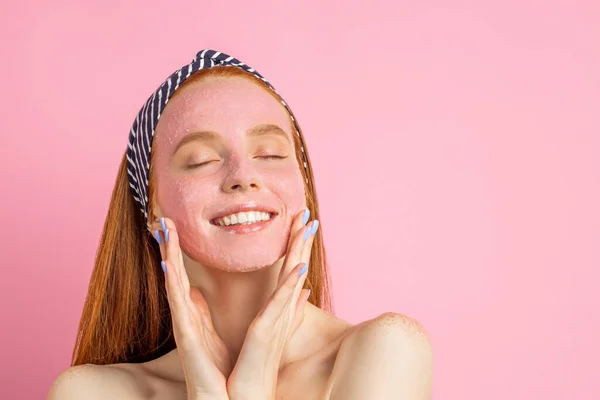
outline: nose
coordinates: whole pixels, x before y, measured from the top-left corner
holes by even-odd
[[[228,171],[222,186],[223,191],[228,193],[237,191],[242,192],[257,190],[262,187],[262,181],[260,175],[255,169],[250,160],[242,156],[234,156],[229,160]]]

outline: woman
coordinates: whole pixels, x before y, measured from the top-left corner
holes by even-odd
[[[416,322],[399,314],[387,313],[354,326],[331,314],[324,246],[319,225],[318,205],[309,158],[298,124],[287,104],[258,72],[233,57],[211,50],[203,50],[188,64],[171,75],[145,103],[132,127],[128,147],[119,171],[96,260],[73,354],[73,366],[56,378],[48,399],[336,399],[429,399],[431,390],[431,350],[426,334]]]

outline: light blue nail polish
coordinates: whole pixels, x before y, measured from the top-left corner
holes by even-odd
[[[166,265],[165,261],[161,261],[161,266],[163,270],[164,273],[166,273]]]
[[[306,242],[310,236],[311,234],[311,229],[309,226],[305,231],[304,238],[304,242]]]
[[[154,236],[158,243],[161,244],[162,244],[162,240],[160,234],[161,233],[157,230],[154,231]]]
[[[302,224],[305,226],[309,218],[310,214],[310,210],[307,208],[304,212],[302,219]]]
[[[312,234],[314,235],[316,233],[319,226],[319,222],[318,220],[314,220],[312,224],[311,229],[310,229]]]
[[[160,221],[161,227],[163,231],[166,231],[167,230],[164,220],[163,216],[162,218],[161,216]]]
[[[169,237],[169,229],[166,229],[165,232],[165,242],[168,243]]]
[[[299,272],[299,275],[304,275],[302,274],[306,273],[307,269],[308,269],[308,265],[306,263]]]

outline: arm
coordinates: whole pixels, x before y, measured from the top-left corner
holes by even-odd
[[[357,400],[361,399],[384,400],[390,399],[415,400],[427,400],[431,399],[432,383],[432,354],[430,342],[425,332],[417,322],[400,314],[386,313],[366,323],[346,338],[341,345],[332,375],[335,379],[330,396],[330,400]]]

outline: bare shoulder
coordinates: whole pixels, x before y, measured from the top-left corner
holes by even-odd
[[[419,346],[424,345],[429,345],[430,341],[425,329],[418,321],[408,316],[399,313],[391,312],[386,312],[357,326],[358,328],[354,333],[355,340],[361,340],[376,341],[390,339],[396,341],[401,340],[405,344],[410,344]]]
[[[359,324],[350,329],[341,343],[332,375],[334,380],[330,397],[332,400],[370,398],[378,399],[397,398],[423,400],[431,398],[432,374],[432,351],[430,339],[422,325],[414,319],[398,313],[386,312],[372,319]]]
[[[424,328],[419,322],[412,318],[405,315],[393,312],[386,312],[372,319],[363,322],[351,328],[343,340],[340,347],[340,352],[345,351],[350,353],[355,356],[365,353],[371,354],[375,351],[401,350],[405,352],[411,351],[416,352],[421,352],[423,356],[431,356],[431,345],[430,340]]]
[[[55,380],[48,393],[47,400],[60,400],[81,399],[83,398],[93,400],[97,399],[116,398],[131,399],[135,400],[144,398],[143,390],[139,386],[133,373],[126,369],[111,365],[103,365],[103,366],[87,364],[71,367],[62,372]]]

